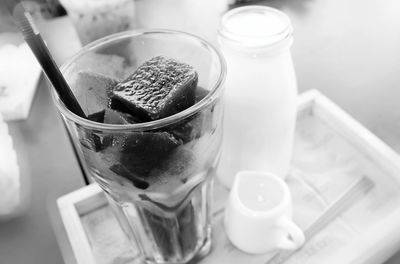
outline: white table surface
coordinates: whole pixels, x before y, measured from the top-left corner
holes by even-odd
[[[400,113],[399,109],[400,89],[400,2],[396,0],[271,0],[256,2],[281,9],[291,17],[295,31],[294,36],[295,40],[292,50],[299,83],[299,92],[311,89],[318,89],[396,150],[400,152]],[[22,172],[31,179],[32,191],[29,208],[25,215],[15,220],[0,224],[0,263],[11,264],[29,263],[40,264],[74,263],[56,208],[55,198],[83,186],[82,176],[65,131],[52,103],[48,90],[42,77],[33,105],[29,119],[9,124],[18,154]],[[159,5],[163,0],[136,0],[138,23],[145,24],[148,13],[157,8],[166,8],[165,16],[170,16],[172,20],[154,20],[151,25],[189,30],[193,33],[203,35],[214,41],[217,26],[211,12],[201,16],[206,11],[198,7],[195,13],[200,14],[195,25],[184,23],[185,15],[178,10],[183,0],[171,0],[169,5]],[[59,63],[63,61],[78,49],[79,43],[68,19],[64,18],[40,26],[44,36]],[[400,252],[385,263],[390,264],[400,263]],[[12,26],[0,24],[0,31],[11,30]],[[217,1],[205,0],[209,4]],[[0,22],[4,15],[0,12]]]

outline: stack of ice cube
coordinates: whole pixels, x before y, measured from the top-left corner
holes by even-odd
[[[20,205],[21,200],[20,187],[20,173],[19,168],[17,164],[17,158],[16,153],[13,147],[11,136],[9,134],[7,125],[4,121],[0,112],[0,194],[0,218],[7,218],[15,214],[18,209]]]

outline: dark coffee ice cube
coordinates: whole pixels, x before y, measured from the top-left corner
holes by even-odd
[[[177,138],[181,140],[185,143],[189,142],[194,139],[199,138],[203,132],[207,128],[203,127],[204,123],[204,118],[205,112],[196,114],[182,121],[170,129],[170,133],[171,133]],[[198,86],[195,90],[195,104],[203,99],[208,95],[209,91],[203,88]]]
[[[90,52],[78,58],[71,68],[74,72],[78,72],[82,71],[87,72],[89,71],[99,75],[108,77],[114,79],[120,80],[124,78],[125,68],[127,67],[125,58],[117,55],[105,54]]]
[[[208,95],[209,91],[199,86],[195,89],[195,103],[199,102],[203,99]]]
[[[93,113],[87,116],[87,119],[95,122],[101,123],[105,122],[104,121],[105,110],[101,110],[101,111]]]
[[[86,128],[79,125],[76,126],[76,127],[80,144],[86,149],[96,152],[100,151],[103,149],[103,145],[102,138],[91,130]]]
[[[82,147],[97,152],[103,149],[102,138],[91,130],[84,127],[80,125],[77,125],[77,130],[79,141]],[[105,110],[101,110],[101,111],[93,113],[87,116],[88,120],[96,122],[103,123],[104,118]]]
[[[169,155],[175,148],[181,144],[173,135],[167,132],[144,132],[132,133],[128,135],[121,135],[120,137],[114,136],[112,146],[119,155],[119,162],[128,170],[142,177],[147,177],[153,168],[157,168]]]
[[[187,143],[195,139],[200,138],[203,134],[207,132],[211,132],[212,128],[212,114],[209,109],[204,111],[193,116],[183,121],[175,126],[170,128],[169,132],[184,143]]]
[[[110,109],[105,109],[104,120],[103,118],[103,123],[110,124],[131,124],[138,123],[141,121],[127,113],[122,112]]]
[[[74,88],[74,92],[76,97],[86,114],[89,115],[100,112],[107,108],[112,91],[113,87],[118,84],[118,80],[107,76],[91,72],[82,71],[78,73]]]
[[[113,135],[111,134],[95,133],[91,130],[79,126],[77,129],[78,131],[81,145],[87,149],[97,152],[103,150],[108,147],[113,143]],[[111,109],[105,109],[87,116],[88,119],[92,121],[100,123],[115,124],[128,124],[137,123],[137,120],[129,114],[121,112],[116,111]]]
[[[195,101],[195,90],[198,80],[198,76],[195,70],[189,65],[172,59],[159,56],[151,59],[143,64],[130,76],[115,87],[112,93],[111,104],[111,108],[128,112],[144,121],[148,121],[160,119],[177,113],[193,105]]]
[[[141,121],[130,114],[107,108],[101,111],[92,114],[87,117],[89,120],[100,123],[113,124],[133,124],[138,123]]]
[[[82,146],[90,150],[97,152],[102,150],[106,148],[112,144],[113,136],[106,134],[97,134],[90,130],[79,126],[77,129],[79,134],[80,142]],[[111,109],[105,109],[98,112],[88,115],[87,119],[96,122],[100,123],[117,124],[126,124],[137,123],[134,118],[130,115],[126,113],[119,112]]]
[[[187,118],[187,119],[174,126],[169,129],[169,132],[174,135],[174,137],[180,140],[184,143],[187,143],[194,139],[198,138],[201,134],[201,129],[202,131],[201,124],[199,118],[200,118],[198,114],[193,117]]]
[[[130,180],[136,188],[142,189],[146,189],[149,187],[149,183],[145,181],[145,180],[134,173],[130,171],[124,166],[122,164],[116,163],[110,167],[110,170],[117,174],[118,175]]]
[[[80,126],[77,126],[77,131],[79,135],[79,139],[82,146],[87,149],[97,152],[102,150],[103,148],[104,150],[104,144],[102,144],[108,141],[103,137],[95,133],[91,130]],[[104,122],[105,110],[101,110],[101,111],[93,113],[87,116],[87,119],[94,122],[102,123]]]

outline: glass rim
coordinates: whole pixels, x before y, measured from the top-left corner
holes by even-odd
[[[229,11],[224,14],[221,20],[220,27],[218,31],[220,35],[226,39],[231,41],[236,44],[254,48],[275,46],[274,45],[291,37],[293,32],[293,29],[290,18],[283,12],[275,8],[270,7],[266,6],[256,5],[252,5],[248,6],[244,6],[235,8]],[[229,29],[226,25],[228,20],[238,14],[251,12],[266,12],[273,13],[280,17],[286,24],[284,28],[278,32],[273,34],[262,34],[255,36],[250,36],[243,34],[236,33]],[[265,40],[265,43],[261,42],[255,45],[247,45],[242,39],[249,38],[257,41],[264,40],[270,38],[276,38],[276,40],[271,42]]]
[[[116,41],[144,35],[159,34],[165,34],[182,36],[196,41],[211,52],[219,60],[220,72],[217,79],[213,84],[208,94],[200,101],[182,111],[167,117],[152,121],[132,124],[112,124],[100,123],[83,118],[70,111],[62,102],[54,88],[51,93],[57,108],[59,110],[63,117],[87,128],[95,130],[108,131],[140,131],[156,129],[168,125],[172,124],[178,121],[189,117],[199,112],[216,100],[222,91],[226,76],[226,63],[224,58],[219,50],[215,48],[212,44],[202,38],[190,33],[180,31],[164,29],[144,29],[140,30],[131,30],[109,35],[99,39],[86,45],[77,53],[62,64],[59,71],[63,72],[75,61],[87,52],[95,50],[102,46]]]

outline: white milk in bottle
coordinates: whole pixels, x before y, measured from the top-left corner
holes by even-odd
[[[225,107],[224,134],[222,154],[218,173],[218,177],[224,185],[230,187],[237,172],[241,170],[251,170],[268,171],[279,175],[283,178],[287,174],[291,157],[296,117],[297,84],[290,49],[293,40],[291,23],[288,17],[280,11],[272,8],[261,6],[248,6],[234,9],[228,12],[223,16],[219,33],[219,42],[227,63],[227,78],[224,103]]]

